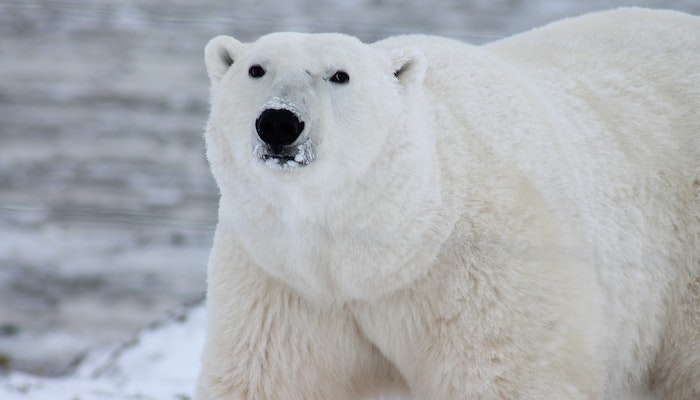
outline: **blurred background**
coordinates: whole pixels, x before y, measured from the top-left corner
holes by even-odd
[[[211,37],[225,33],[247,42],[271,31],[346,32],[368,42],[399,33],[437,34],[481,44],[567,16],[626,5],[676,9],[700,15],[700,0],[599,1],[595,0],[452,0],[448,1],[348,0],[167,1],[150,0],[0,1],[0,374],[13,370],[48,375],[65,374],[88,350],[126,340],[138,329],[177,305],[199,301],[204,298],[206,261],[216,220],[217,190],[207,168],[201,135],[208,113],[208,81],[203,63],[203,47]]]

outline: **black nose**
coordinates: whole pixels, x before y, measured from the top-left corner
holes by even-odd
[[[289,110],[281,109],[268,109],[263,111],[256,121],[256,129],[259,136],[262,141],[272,146],[280,146],[292,144],[301,134],[304,128],[304,122],[299,120],[297,116]]]

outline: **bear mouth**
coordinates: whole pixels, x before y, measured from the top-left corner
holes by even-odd
[[[270,167],[283,170],[299,168],[309,165],[316,158],[315,145],[308,139],[296,144],[279,146],[275,146],[265,143],[260,140],[256,141],[253,151],[253,156],[258,160]]]

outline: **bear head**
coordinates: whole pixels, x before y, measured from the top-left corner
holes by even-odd
[[[209,146],[209,157],[212,164],[225,161],[266,179],[288,180],[293,174],[307,174],[302,181],[322,183],[326,187],[334,183],[344,186],[361,177],[382,150],[390,133],[399,130],[403,121],[411,120],[402,115],[405,92],[423,79],[425,68],[421,53],[379,50],[352,37],[340,34],[275,33],[263,37],[252,43],[242,43],[232,37],[220,36],[211,40],[205,48],[205,62],[212,86],[210,131],[223,146]],[[216,165],[211,165],[217,178]],[[222,154],[210,154],[219,150]]]

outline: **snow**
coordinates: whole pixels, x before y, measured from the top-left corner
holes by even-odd
[[[271,99],[261,106],[259,112],[270,109],[275,110],[286,110],[290,111],[298,116],[300,114],[300,110],[294,105],[287,100],[276,96],[271,98]]]
[[[216,221],[218,191],[206,167],[202,134],[207,115],[208,79],[203,63],[203,47],[211,37],[227,33],[245,42],[272,31],[344,32],[369,42],[392,34],[421,33],[444,35],[480,44],[567,16],[625,5],[668,7],[700,14],[698,0],[588,0],[442,0],[438,1],[262,0],[251,1],[121,0],[8,0],[0,2],[0,400],[187,399],[195,383],[204,328],[204,306],[178,307],[204,298],[206,262]],[[299,148],[293,162],[315,157],[312,144]]]
[[[47,399],[54,400],[104,400],[109,399],[172,400],[184,400],[190,398],[195,384],[204,337],[205,307],[201,304],[175,310],[165,319],[144,329],[132,340],[111,349],[96,350],[85,359],[78,370],[70,376],[61,378],[40,378],[20,373],[13,373],[0,382],[0,399],[7,400]]]

